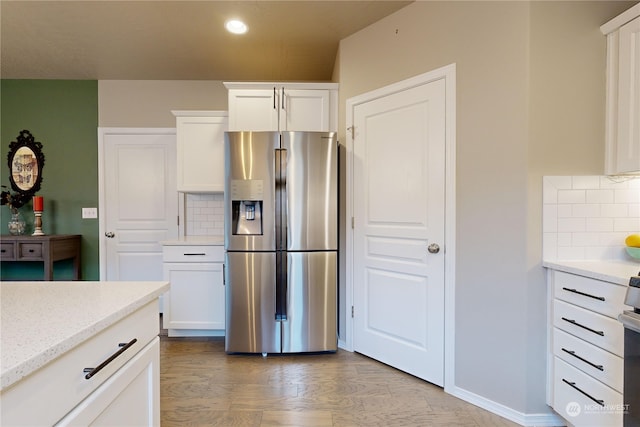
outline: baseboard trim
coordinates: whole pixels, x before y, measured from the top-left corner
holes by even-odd
[[[566,425],[566,422],[560,417],[552,412],[550,407],[549,413],[527,414],[516,411],[506,406],[490,400],[486,398],[458,387],[452,387],[444,391],[465,401],[509,420],[523,426],[550,427]]]

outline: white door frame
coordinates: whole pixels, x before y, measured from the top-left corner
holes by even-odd
[[[350,312],[354,302],[353,268],[354,264],[354,229],[349,226],[354,211],[353,202],[354,191],[353,186],[353,140],[351,131],[354,107],[363,103],[436,80],[444,79],[446,95],[445,152],[445,230],[444,250],[445,254],[445,324],[444,337],[445,341],[444,374],[444,386],[445,390],[454,388],[455,334],[455,249],[456,213],[455,209],[456,147],[456,64],[454,63],[420,75],[350,98],[346,102],[346,122],[348,127],[346,133],[346,188],[345,219],[347,224],[345,245],[346,259],[346,300],[344,305],[346,313],[346,339],[341,341],[341,347],[349,351],[353,351],[354,322]]]
[[[100,280],[106,280],[106,259],[107,255],[106,246],[106,241],[103,237],[106,230],[106,212],[104,163],[105,155],[105,136],[111,134],[149,135],[150,134],[169,135],[176,134],[176,128],[132,128],[110,127],[98,127],[98,183],[99,187],[98,204],[99,240],[99,274]]]

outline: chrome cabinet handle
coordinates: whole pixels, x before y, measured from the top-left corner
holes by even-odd
[[[125,351],[137,342],[136,337],[127,343],[120,343],[118,344],[121,348],[107,359],[100,364],[94,368],[84,368],[83,372],[86,373],[85,378],[88,380],[98,373],[101,370],[123,353]]]
[[[105,232],[105,236],[108,238],[113,238],[115,235],[115,233],[111,232]]]
[[[586,293],[579,291],[576,289],[564,287],[562,289],[568,292],[574,293],[580,295],[595,299],[602,301],[605,301],[605,298],[603,297],[596,296]]]

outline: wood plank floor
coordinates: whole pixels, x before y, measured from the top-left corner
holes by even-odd
[[[162,427],[226,426],[338,426],[342,427],[359,426],[496,426],[505,427],[518,425],[444,393],[442,389],[359,354],[340,350],[334,354],[270,356],[264,358],[259,355],[226,355],[223,338],[169,338],[161,335],[161,423]]]

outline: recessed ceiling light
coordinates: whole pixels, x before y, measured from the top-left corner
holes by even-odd
[[[225,23],[225,28],[230,32],[236,34],[242,34],[247,33],[248,29],[247,25],[243,22],[239,20],[230,20]]]

